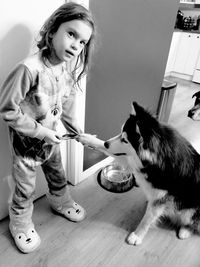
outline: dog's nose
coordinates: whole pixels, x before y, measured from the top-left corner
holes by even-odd
[[[188,117],[192,118],[193,114],[193,112],[194,111],[190,110],[188,112]]]
[[[105,144],[104,145],[107,150],[109,147],[109,142],[107,141],[103,143]]]

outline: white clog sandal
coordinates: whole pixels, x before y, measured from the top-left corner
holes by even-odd
[[[15,226],[10,223],[9,227],[11,234],[12,235],[16,245],[19,250],[24,253],[29,253],[37,249],[39,246],[41,242],[41,240],[38,234],[35,229],[33,224],[30,225],[23,229],[24,228],[19,228]]]
[[[62,215],[69,220],[75,222],[79,222],[85,219],[86,215],[86,212],[83,207],[82,207],[78,204],[75,202],[74,202],[69,206],[61,206],[54,208],[53,206],[52,208],[55,212],[61,215]]]
[[[71,198],[67,200],[66,200],[65,196],[58,197],[47,193],[47,198],[54,212],[58,213],[58,214],[63,216],[69,220],[75,222],[79,222],[83,220],[86,216],[86,212],[85,209],[78,204],[73,200]]]

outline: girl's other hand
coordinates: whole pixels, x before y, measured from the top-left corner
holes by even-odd
[[[57,132],[53,130],[47,129],[45,138],[44,139],[46,143],[51,144],[58,144],[60,143],[62,139],[62,135],[61,135]]]

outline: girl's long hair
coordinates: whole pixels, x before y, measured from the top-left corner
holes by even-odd
[[[91,26],[92,30],[92,34],[90,39],[85,46],[81,53],[78,57],[76,62],[75,67],[72,71],[72,77],[75,83],[78,83],[83,76],[88,72],[89,65],[93,48],[94,48],[94,42],[96,30],[94,20],[91,13],[86,8],[81,5],[72,2],[66,3],[61,6],[56,10],[54,12],[46,21],[41,29],[39,33],[40,38],[37,43],[37,47],[42,51],[42,58],[48,58],[51,54],[53,48],[52,43],[52,34],[56,33],[60,25],[63,23],[74,20],[81,20],[87,23]],[[76,76],[77,70],[80,68],[77,75]]]

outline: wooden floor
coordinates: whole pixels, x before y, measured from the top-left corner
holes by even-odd
[[[134,230],[143,215],[145,208],[145,198],[139,188],[135,188],[128,192],[120,194],[111,193],[106,191],[99,186],[95,176],[88,179],[77,186],[70,188],[75,199],[87,209],[87,217],[82,223],[72,223],[63,218],[52,213],[45,196],[36,201],[33,218],[36,228],[42,239],[42,242],[39,250],[30,254],[23,254],[16,249],[12,239],[8,230],[8,219],[3,220],[0,224],[0,266],[3,267],[107,267],[169,267],[200,267],[200,237],[196,236],[184,241],[177,239],[175,231],[165,228],[152,228],[141,245],[136,247],[128,245],[125,241],[126,237],[130,231]]]
[[[166,227],[157,227],[150,230],[141,245],[136,247],[128,245],[125,241],[128,234],[135,229],[142,217],[145,210],[146,201],[143,194],[139,188],[134,188],[128,192],[120,194],[110,193],[101,188],[98,184],[95,176],[89,178],[75,187],[71,186],[71,191],[74,199],[86,208],[87,212],[87,217],[82,223],[74,223],[52,213],[49,207],[46,197],[41,198],[35,202],[35,206],[33,218],[36,228],[41,237],[42,241],[40,248],[36,251],[30,254],[23,254],[17,250],[15,246],[8,230],[8,217],[0,222],[0,267],[133,267],[200,267],[200,236],[194,236],[184,241],[177,239],[175,231]],[[172,112],[170,118],[170,123],[182,130],[198,147],[198,140],[196,143],[195,138],[200,139],[199,124],[193,122],[186,117],[187,109],[194,103],[190,98],[193,93],[194,87],[187,89],[183,85],[178,87],[174,102],[176,108],[172,108]],[[185,126],[181,125],[182,117],[185,121]],[[182,92],[185,91],[189,92],[189,96]],[[192,132],[189,130],[192,126]],[[178,103],[181,99],[182,103]]]
[[[188,114],[188,110],[193,107],[195,99],[196,98],[192,98],[193,94],[198,91],[200,91],[200,84],[195,83],[181,79],[175,78],[176,77],[171,77],[171,81],[172,80],[177,82],[177,87],[172,107],[171,112],[169,119],[169,124],[170,124],[175,127],[178,131],[190,141],[199,153],[200,153],[200,122],[191,120],[187,115]]]

